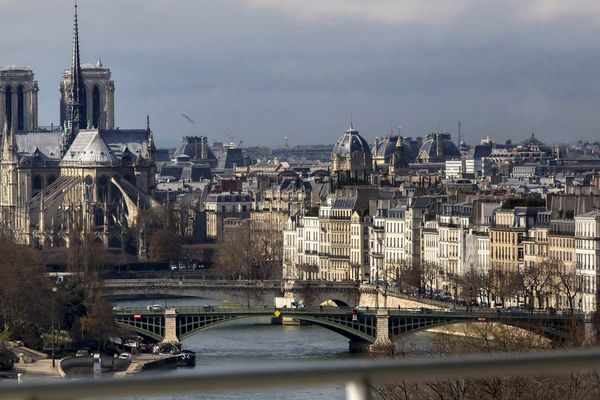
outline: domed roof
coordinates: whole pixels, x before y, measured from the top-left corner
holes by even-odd
[[[347,129],[344,135],[339,138],[336,143],[333,150],[333,154],[339,158],[349,157],[351,155],[357,153],[368,154],[369,156],[371,152],[370,147],[366,140],[361,136],[360,136],[358,131],[354,129],[352,125],[348,130]]]
[[[448,133],[432,133],[427,135],[427,139],[423,144],[419,151],[418,158],[419,162],[441,162],[462,156],[458,148],[451,140],[451,135]]]
[[[385,137],[375,144],[373,151],[373,157],[382,158],[386,158],[390,157],[395,153],[399,151],[403,157],[413,160],[417,157],[419,150],[416,142],[410,137],[390,136],[392,137]],[[400,140],[400,145],[398,145],[398,140]]]

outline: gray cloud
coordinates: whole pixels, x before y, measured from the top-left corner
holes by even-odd
[[[456,131],[456,121],[462,120],[467,140],[474,142],[489,134],[498,141],[522,139],[533,130],[548,143],[570,138],[596,139],[600,91],[596,73],[600,67],[600,5],[582,0],[485,1],[457,0],[444,2],[417,0],[340,0],[289,2],[265,0],[225,0],[221,1],[161,0],[96,1],[80,0],[82,58],[93,63],[99,56],[112,71],[116,86],[117,123],[122,127],[143,127],[146,113],[150,113],[159,145],[175,145],[182,134],[203,133],[216,140],[225,140],[225,132],[252,144],[282,143],[284,136],[289,136],[291,144],[335,141],[348,124],[351,111],[356,124],[368,139],[389,133],[390,125],[403,125],[405,134],[419,137],[432,130]],[[69,65],[73,7],[70,1],[0,0],[2,15],[0,30],[0,64],[32,65],[40,86],[40,123],[58,121],[58,83],[63,69]],[[199,126],[193,127],[180,117],[181,112],[193,117]]]

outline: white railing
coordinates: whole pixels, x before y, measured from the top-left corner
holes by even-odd
[[[57,383],[37,383],[0,386],[0,399],[47,400],[93,399],[108,398],[170,396],[186,394],[204,394],[208,392],[236,392],[252,390],[278,389],[340,385],[346,385],[346,398],[350,400],[370,400],[370,385],[443,380],[451,378],[480,378],[494,376],[562,374],[600,370],[600,348],[587,348],[577,350],[495,354],[485,354],[438,358],[429,358],[394,360],[380,360],[341,362],[302,363],[292,367],[270,367],[222,372],[210,371],[176,375],[141,375],[128,379],[103,379],[79,381],[64,381]]]

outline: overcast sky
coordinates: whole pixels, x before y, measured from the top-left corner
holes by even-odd
[[[473,143],[488,135],[496,141],[521,140],[535,131],[538,138],[549,143],[579,139],[599,139],[600,111],[600,1],[592,0],[412,0],[101,0],[79,0],[81,60],[94,63],[99,56],[112,71],[115,84],[116,124],[123,128],[142,128],[148,113],[159,146],[175,146],[183,135],[207,135],[210,140],[244,140],[244,145],[267,144],[277,147],[287,135],[291,144],[333,143],[349,125],[350,117],[366,139],[387,135],[392,127],[402,126],[403,135],[422,136],[431,131],[449,131],[456,139],[457,121],[461,120],[466,141]],[[70,64],[73,7],[71,0],[0,0],[0,65],[32,66],[39,84],[40,125],[59,122],[58,86],[62,70]],[[197,122],[193,126],[180,115],[187,114]]]

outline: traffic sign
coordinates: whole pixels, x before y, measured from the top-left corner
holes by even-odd
[[[274,313],[275,317],[279,317],[281,314],[282,313],[278,310],[277,309]]]

